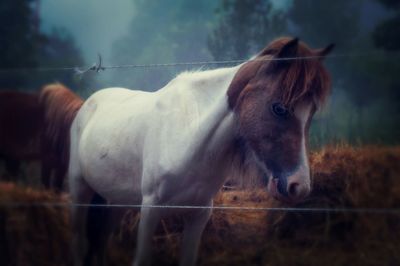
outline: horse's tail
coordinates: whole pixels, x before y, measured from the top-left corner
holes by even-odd
[[[39,97],[39,102],[43,111],[44,122],[43,139],[42,138],[44,150],[52,155],[52,160],[56,160],[57,166],[55,167],[62,167],[62,171],[65,175],[69,159],[70,127],[77,113],[83,104],[83,100],[79,96],[63,85],[59,83],[56,83],[47,85],[41,89]]]

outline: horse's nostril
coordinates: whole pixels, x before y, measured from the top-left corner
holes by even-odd
[[[299,188],[299,183],[295,182],[291,183],[290,182],[288,189],[288,193],[290,197],[295,197],[297,196],[299,191],[298,192]]]

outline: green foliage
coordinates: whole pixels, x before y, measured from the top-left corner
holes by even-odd
[[[396,0],[378,0],[379,2],[383,4],[388,8],[399,8],[400,6],[400,1]]]
[[[399,15],[384,22],[377,27],[374,33],[374,39],[375,43],[377,46],[386,50],[400,50],[400,13]]]
[[[58,68],[62,67],[81,66],[86,65],[79,50],[76,45],[74,40],[70,34],[65,29],[59,28],[61,29],[53,29],[51,33],[42,37],[42,46],[37,50],[36,61],[39,67],[53,68],[52,67]],[[60,82],[64,84],[68,87],[83,94],[91,80],[90,76],[86,75],[84,79],[80,79],[71,71],[59,70],[61,71],[48,71],[38,72],[34,75],[30,75],[29,80],[29,86],[32,88],[39,88],[46,84],[53,82]]]
[[[114,64],[142,64],[163,63],[197,61],[207,60],[211,59],[209,52],[204,47],[207,32],[212,22],[212,11],[214,7],[214,0],[198,1],[188,1],[182,0],[174,1],[171,7],[171,1],[164,1],[160,2],[139,0],[135,2],[135,8],[136,12],[129,27],[129,32],[114,44],[113,53]],[[161,67],[163,68],[140,69],[127,69],[122,71],[114,72],[109,85],[116,86],[120,86],[145,90],[154,90],[158,89],[164,85],[177,73],[187,68],[177,67]]]
[[[313,47],[322,47],[332,42],[336,43],[335,52],[349,52],[359,35],[360,29],[360,22],[359,22],[361,7],[362,6],[360,0],[346,1],[347,0],[327,1],[304,0],[300,1],[293,1],[293,4],[288,11],[288,18],[293,24],[293,28],[288,32],[299,37],[304,40]]]
[[[10,68],[33,67],[37,65],[35,58],[35,52],[40,45],[41,41],[41,36],[35,28],[35,19],[32,11],[30,5],[32,1],[28,0],[1,0],[0,5],[0,68]],[[27,76],[22,73],[13,72],[6,76],[2,73],[0,77],[0,87],[11,89],[27,85]]]
[[[63,29],[54,29],[52,33],[48,35],[39,31],[39,19],[36,15],[34,8],[34,1],[30,0],[2,0],[0,4],[0,66],[3,70],[0,73],[0,89],[14,89],[37,90],[42,86],[52,82],[59,81],[76,90],[86,87],[90,79],[86,79],[84,83],[74,78],[72,71],[42,71],[30,70],[31,68],[50,67],[67,67],[84,64],[82,57],[71,35]]]
[[[272,9],[272,4],[268,1],[236,0],[223,0],[216,11],[219,20],[217,25],[208,37],[208,47],[215,60],[246,59],[250,54],[261,50],[266,44],[285,30],[286,26],[283,12]]]
[[[378,0],[393,12],[394,16],[380,23],[376,28],[373,33],[373,39],[376,46],[389,51],[393,51],[400,50],[400,1],[396,0]]]
[[[398,123],[400,118],[399,97],[400,82],[398,76],[400,69],[400,53],[394,53],[389,56],[384,52],[377,50],[375,46],[389,50],[398,49],[400,23],[392,17],[378,25],[375,31],[364,28],[363,19],[368,2],[359,0],[351,1],[344,0],[330,1],[305,0],[297,1],[291,1],[287,8],[273,15],[273,1],[256,1],[221,0],[217,12],[219,19],[209,37],[208,46],[215,59],[233,59],[249,57],[254,50],[264,46],[266,41],[279,35],[287,35],[296,36],[307,43],[312,47],[324,47],[333,41],[337,45],[333,54],[345,54],[354,56],[327,58],[325,63],[332,74],[333,88],[331,100],[326,110],[316,116],[311,131],[311,143],[313,147],[324,145],[328,143],[349,142],[354,144],[371,143],[398,143],[400,139],[400,127]],[[379,0],[398,15],[399,2],[392,0]],[[264,15],[264,20],[255,20],[260,14]],[[258,40],[253,36],[262,36]],[[371,37],[375,38],[373,44]]]

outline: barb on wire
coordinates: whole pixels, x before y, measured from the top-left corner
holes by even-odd
[[[83,76],[85,74],[90,71],[94,71],[97,73],[98,73],[105,70],[105,68],[102,64],[102,58],[100,54],[101,53],[97,53],[98,59],[97,63],[95,63],[90,67],[84,70],[82,70],[77,67],[74,68],[74,70],[75,74],[79,76]]]
[[[238,64],[246,62],[257,61],[282,61],[301,60],[299,59],[307,60],[321,58],[321,56],[314,56],[296,57],[286,58],[250,59],[227,60],[217,61],[202,61],[182,62],[164,63],[142,64],[132,64],[114,65],[104,66],[102,62],[102,57],[98,52],[98,62],[87,68],[81,67],[46,67],[24,68],[14,68],[9,69],[5,68],[0,70],[0,72],[36,71],[74,71],[76,75],[81,76],[90,71],[94,71],[98,73],[107,69],[138,68],[172,67],[181,66],[195,66],[218,65],[227,65]],[[360,53],[336,54],[329,55],[324,58],[329,59],[340,58],[359,57],[367,57],[375,54],[381,56],[389,56],[389,54],[383,54],[378,51],[374,52]]]

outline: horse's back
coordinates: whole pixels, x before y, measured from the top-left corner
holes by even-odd
[[[74,124],[78,124],[79,132],[80,135],[84,131],[91,132],[94,130],[89,129],[91,125],[104,127],[105,130],[112,129],[122,125],[115,125],[121,120],[126,119],[141,109],[136,107],[141,104],[141,100],[137,98],[143,95],[150,94],[146,92],[131,90],[123,88],[106,88],[95,93],[86,100],[79,111],[75,119]]]

